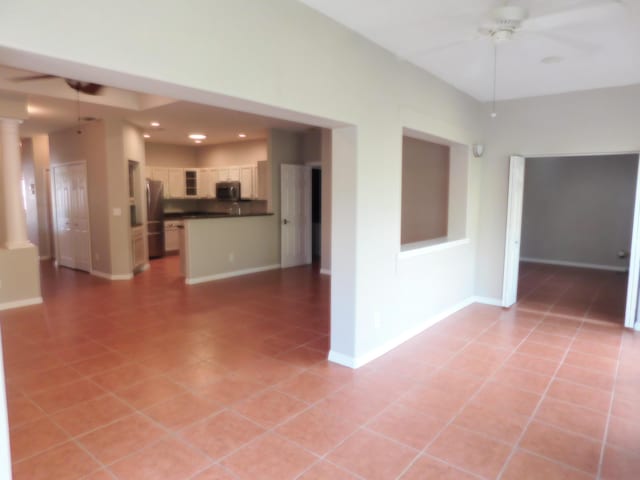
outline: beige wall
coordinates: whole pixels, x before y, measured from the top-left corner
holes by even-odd
[[[267,160],[267,140],[248,140],[250,141],[237,142],[207,146],[195,147],[197,163],[197,167],[214,167],[235,166],[254,165],[259,161]]]
[[[405,244],[424,241],[447,236],[448,213],[450,148],[446,146],[404,136],[403,141],[402,174],[402,214],[401,243]]]
[[[144,151],[141,135],[137,128],[126,124],[119,120],[108,119],[89,123],[82,126],[80,135],[76,127],[53,133],[49,136],[51,166],[72,162],[85,161],[87,166],[87,175],[91,237],[92,263],[92,270],[124,279],[132,273],[128,187],[128,158],[139,157],[144,163]]]
[[[39,300],[40,298],[39,262],[37,246],[9,250],[0,248],[0,311],[7,305],[15,302]]]
[[[270,129],[267,144],[267,158],[270,176],[267,186],[268,211],[276,213],[278,217],[278,222],[280,219],[280,186],[281,182],[280,171],[280,165],[285,164],[301,164],[302,162],[300,153],[301,137],[296,133],[278,129]]]
[[[96,121],[85,125],[82,130],[82,134],[78,134],[78,128],[69,128],[49,135],[50,159],[52,169],[59,165],[72,162],[86,162],[91,236],[92,269],[109,274],[111,273],[111,258],[109,218],[110,214],[108,201],[106,135],[104,122]]]
[[[150,166],[165,167],[188,168],[194,168],[198,166],[197,155],[197,150],[195,147],[183,145],[175,145],[159,143],[155,143],[147,141],[145,145],[146,164]]]
[[[280,246],[279,223],[275,216],[257,216],[253,217],[241,217],[189,220],[185,221],[188,258],[187,263],[187,280],[206,279],[210,277],[243,270],[280,265]],[[215,246],[212,247],[211,239],[215,239]]]

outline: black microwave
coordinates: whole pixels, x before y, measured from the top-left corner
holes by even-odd
[[[235,201],[239,201],[241,197],[241,186],[240,182],[236,181],[228,181],[226,182],[220,182],[216,183],[216,197],[218,200]]]

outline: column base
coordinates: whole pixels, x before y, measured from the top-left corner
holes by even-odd
[[[16,242],[5,242],[4,247],[5,249],[9,250],[13,250],[32,247],[36,246],[29,241],[18,241]]]

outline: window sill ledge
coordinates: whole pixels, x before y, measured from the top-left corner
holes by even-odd
[[[450,240],[445,237],[425,241],[402,245],[401,250],[398,256],[399,259],[404,259],[423,255],[438,251],[449,249],[469,244],[470,242],[469,238],[465,238]]]

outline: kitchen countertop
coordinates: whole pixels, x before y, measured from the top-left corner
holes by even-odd
[[[209,213],[201,212],[187,212],[185,213],[165,213],[164,217],[166,221],[167,220],[175,220],[180,219],[189,220],[200,219],[223,218],[236,218],[241,217],[264,216],[269,216],[274,214],[272,213],[251,213],[236,215],[231,215],[227,213],[221,212],[213,212]]]

